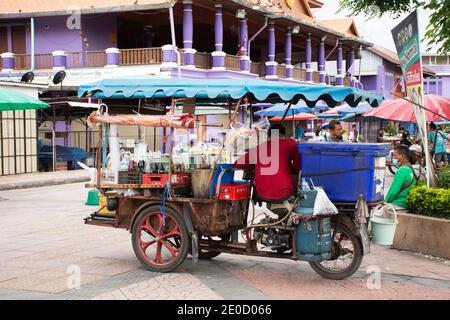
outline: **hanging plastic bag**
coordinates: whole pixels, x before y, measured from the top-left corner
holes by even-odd
[[[317,189],[317,195],[315,200],[314,207],[313,216],[321,216],[321,215],[325,216],[334,215],[338,213],[338,211],[334,204],[330,201],[324,190],[320,188],[315,188],[316,191]]]

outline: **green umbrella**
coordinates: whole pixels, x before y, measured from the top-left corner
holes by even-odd
[[[31,97],[16,90],[1,88],[0,86],[0,111],[16,110],[37,109],[46,108],[50,106],[43,102],[38,99]]]

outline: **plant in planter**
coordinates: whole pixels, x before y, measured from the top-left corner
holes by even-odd
[[[412,211],[417,214],[439,218],[450,219],[450,189],[438,188],[429,188],[425,186],[416,186],[411,189],[408,199],[408,202]]]
[[[393,136],[396,135],[397,131],[396,131],[395,127],[391,126],[386,126],[384,129],[384,130],[389,136]]]
[[[446,189],[449,189],[450,187],[450,165],[447,165],[437,170],[438,181],[439,187]]]

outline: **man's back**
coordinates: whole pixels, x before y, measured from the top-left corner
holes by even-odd
[[[300,171],[300,157],[298,153],[296,142],[292,139],[283,138],[273,141],[269,140],[248,152],[245,156],[237,160],[235,164],[236,168],[248,169],[254,166],[255,172],[255,180],[256,192],[260,197],[271,200],[277,200],[286,199],[294,193],[296,189],[296,184],[291,175],[296,174]],[[278,148],[275,146],[278,142]]]

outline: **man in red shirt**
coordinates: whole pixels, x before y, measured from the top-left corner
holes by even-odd
[[[269,133],[269,139],[249,151],[235,162],[235,167],[241,169],[255,169],[255,181],[256,192],[260,198],[272,201],[281,201],[286,200],[296,193],[297,184],[292,175],[298,175],[301,167],[300,158],[295,140],[285,137],[285,128],[280,124],[270,126]]]

